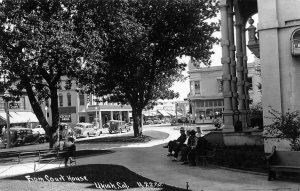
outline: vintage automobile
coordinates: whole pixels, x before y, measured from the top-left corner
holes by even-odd
[[[66,123],[61,123],[58,125],[59,129],[59,139],[61,140],[66,139],[71,136],[73,137],[75,133],[72,127]]]
[[[49,140],[48,134],[47,136],[45,132],[45,131],[42,127],[41,125],[38,125],[32,128],[32,133],[35,134],[39,134],[40,136],[40,142],[42,143]]]
[[[78,138],[83,136],[84,137],[88,137],[92,135],[96,136],[100,136],[102,133],[101,129],[97,127],[90,123],[77,123],[73,130],[74,130],[75,138]]]
[[[45,135],[45,131],[42,127],[41,125],[38,125],[34,127],[33,126],[32,131],[34,134],[39,133],[41,135]]]
[[[130,132],[131,127],[132,126],[128,124],[124,121],[118,120],[110,120],[109,128],[108,129],[109,133],[122,133],[123,131],[123,130],[128,132],[129,130]]]
[[[13,146],[22,145],[26,143],[34,143],[38,142],[41,143],[41,141],[42,135],[41,137],[39,133],[33,133],[33,131],[31,129],[22,127],[20,126],[15,126],[10,128],[10,137],[11,145]],[[3,138],[3,139],[5,146],[7,143],[7,131],[6,129]]]

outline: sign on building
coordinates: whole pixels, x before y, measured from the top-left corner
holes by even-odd
[[[71,118],[71,114],[61,114],[60,117],[60,122],[72,122]]]
[[[20,103],[12,102],[10,102],[9,105],[9,109],[20,109]]]

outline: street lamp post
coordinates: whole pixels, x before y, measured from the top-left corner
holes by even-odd
[[[5,91],[3,98],[5,103],[4,102],[5,106],[6,117],[7,131],[6,135],[7,143],[6,148],[10,148],[11,147],[10,132],[10,121],[9,108],[9,104],[8,99],[9,95],[8,91]]]

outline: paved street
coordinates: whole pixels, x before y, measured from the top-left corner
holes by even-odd
[[[90,145],[94,150],[101,148],[110,151],[110,153],[79,158],[77,160],[77,166],[85,165],[100,164],[120,165],[125,167],[139,175],[158,182],[185,189],[188,181],[189,189],[196,191],[225,190],[293,190],[297,191],[300,190],[300,182],[282,181],[267,181],[267,176],[264,174],[256,174],[245,172],[240,172],[221,168],[213,166],[199,166],[195,167],[185,166],[177,162],[172,162],[170,158],[166,156],[167,151],[161,145],[178,136],[178,130],[174,130],[174,127],[168,126],[150,126],[145,128],[144,134],[157,138],[152,141],[147,143],[131,144],[127,146],[104,148],[98,144],[98,148],[96,144]],[[31,172],[29,167],[26,171],[20,167],[13,170],[16,175],[19,170],[25,174],[22,180],[0,179],[0,190],[20,190],[19,185],[13,183],[21,182],[25,190],[87,190],[95,187],[92,183],[88,187],[87,184],[64,182],[56,182],[51,184],[44,182],[30,182],[25,179],[25,175]],[[79,150],[86,150],[86,144],[81,145],[78,141]],[[5,168],[1,165],[0,172],[3,178]],[[139,190],[152,190],[143,188]],[[53,165],[49,165],[51,168],[58,164]]]

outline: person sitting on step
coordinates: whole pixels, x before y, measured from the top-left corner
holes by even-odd
[[[72,157],[74,157],[75,156],[76,146],[74,142],[75,141],[73,137],[68,137],[67,141],[64,142],[63,147],[63,151],[67,151],[64,154],[64,159],[65,157],[64,164],[65,162],[65,167],[67,167],[68,160],[70,157],[70,163],[72,163],[74,161]]]
[[[190,136],[190,130],[187,130],[186,133],[186,137],[187,137],[184,143],[182,144],[176,144],[173,149],[174,153],[173,155],[174,157],[172,161],[177,161],[177,158],[180,151],[186,147],[187,147],[188,139]]]
[[[205,155],[206,153],[206,151],[208,147],[208,141],[203,137],[198,137],[197,140],[196,146],[190,150],[190,152],[188,154],[188,159],[191,167],[192,166],[196,166],[196,154]]]
[[[169,154],[166,156],[170,156],[174,155],[172,153],[174,150],[175,149],[178,147],[182,146],[186,139],[186,136],[184,127],[181,127],[180,130],[180,134],[181,134],[178,138],[177,140],[173,140],[168,143],[168,144],[162,147],[167,148],[168,148]]]
[[[182,149],[181,152],[181,161],[183,161],[182,165],[183,164],[188,164],[188,155],[191,150],[195,148],[197,143],[197,139],[195,130],[191,130],[190,135],[190,137],[189,137],[187,142],[187,146]]]

